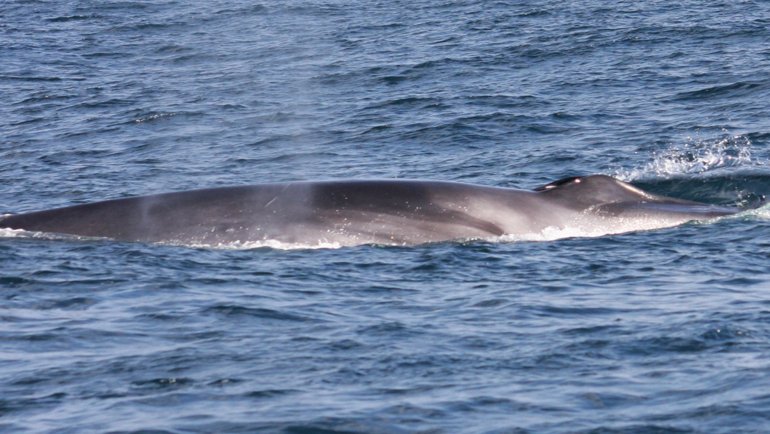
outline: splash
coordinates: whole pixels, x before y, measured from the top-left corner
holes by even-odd
[[[764,167],[765,163],[751,156],[751,140],[742,134],[733,136],[726,136],[716,139],[704,139],[688,137],[683,145],[677,146],[658,152],[653,152],[652,160],[639,167],[631,169],[618,169],[612,176],[627,181],[643,180],[651,178],[666,179],[685,175],[698,174],[731,168]]]
[[[733,216],[733,218],[739,217],[760,220],[770,220],[770,202],[758,208],[753,209],[743,212],[736,216]]]

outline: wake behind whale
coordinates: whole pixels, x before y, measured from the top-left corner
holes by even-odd
[[[0,217],[1,228],[140,242],[216,246],[232,244],[326,246],[348,246],[365,244],[412,245],[431,242],[509,237],[523,239],[550,231],[589,236],[661,228],[738,213],[741,209],[710,205],[651,194],[622,181],[604,175],[564,178],[530,191],[451,182],[399,180],[299,182],[205,189],[112,200]]]

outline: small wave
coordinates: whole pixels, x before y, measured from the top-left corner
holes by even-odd
[[[281,311],[262,307],[251,307],[233,304],[218,304],[213,306],[207,307],[201,312],[204,314],[215,314],[228,317],[239,316],[250,317],[258,319],[273,320],[294,321],[303,322],[311,319],[304,316]]]
[[[68,22],[75,21],[79,21],[102,18],[97,15],[68,15],[66,16],[60,16],[46,19],[46,21],[53,23]]]
[[[44,82],[54,82],[63,81],[64,79],[60,77],[50,76],[34,76],[12,75],[0,75],[0,80],[26,81],[30,81],[33,82],[37,81]]]
[[[707,140],[689,137],[682,146],[674,146],[660,152],[653,152],[652,160],[639,167],[631,169],[618,169],[612,176],[627,181],[633,181],[654,178],[669,178],[683,175],[696,174],[727,168],[764,167],[765,163],[752,157],[750,139],[744,135],[736,135]]]
[[[692,91],[682,92],[674,96],[678,100],[700,100],[712,98],[727,97],[751,96],[762,90],[767,88],[767,84],[763,82],[738,82],[725,85],[718,85]]]
[[[151,111],[147,112],[132,113],[129,120],[120,123],[126,125],[137,124],[147,124],[157,122],[166,121],[177,118],[190,119],[202,117],[205,113],[197,111]]]

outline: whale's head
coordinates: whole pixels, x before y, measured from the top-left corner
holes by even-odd
[[[628,183],[606,175],[592,175],[564,178],[537,188],[535,192],[553,203],[575,210],[583,212],[592,212],[604,215],[643,216],[666,216],[680,218],[686,220],[694,220],[732,214],[737,213],[739,209],[709,205],[691,201],[656,195],[642,190]]]
[[[586,209],[599,205],[615,203],[652,201],[665,199],[682,203],[686,202],[654,195],[637,188],[630,184],[606,175],[589,175],[564,178],[537,188],[534,190],[550,200],[561,202],[571,208]]]

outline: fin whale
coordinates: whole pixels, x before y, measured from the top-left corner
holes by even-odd
[[[451,182],[398,180],[299,182],[205,189],[118,199],[0,217],[0,228],[106,238],[123,241],[196,245],[211,245],[269,241],[310,246],[331,243],[338,245],[378,244],[407,245],[450,240],[485,239],[509,235],[514,237],[540,233],[549,229],[574,229],[577,233],[606,234],[674,226],[693,220],[701,220],[738,213],[740,209],[710,205],[651,194],[622,181],[602,174],[561,179],[530,191]]]

